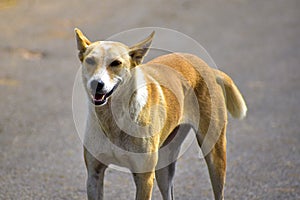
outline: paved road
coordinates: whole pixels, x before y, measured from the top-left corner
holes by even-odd
[[[71,100],[74,77],[79,66],[73,35],[73,27],[81,27],[90,38],[103,39],[121,31],[136,27],[155,26],[171,28],[190,35],[205,47],[214,59],[219,68],[231,75],[239,86],[247,101],[249,109],[248,117],[243,121],[230,120],[228,132],[228,167],[225,199],[300,199],[300,134],[299,130],[300,108],[300,0],[255,0],[251,1],[241,0],[206,0],[146,1],[137,0],[127,1],[78,1],[14,0],[15,4],[7,5],[8,0],[2,0],[0,4],[0,154],[0,199],[86,199],[85,183],[86,175],[82,157],[82,148],[80,140],[76,133],[72,117]],[[179,160],[175,183],[176,197],[181,200],[212,199],[212,193],[207,171],[204,161],[199,159],[198,149],[194,146]],[[134,185],[130,174],[109,169],[105,181],[105,191],[106,199],[134,199]],[[153,199],[161,199],[156,186]]]

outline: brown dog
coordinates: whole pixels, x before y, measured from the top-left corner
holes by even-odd
[[[89,103],[89,111],[84,142],[84,156],[88,173],[87,187],[88,199],[103,199],[103,182],[105,170],[109,164],[115,164],[128,168],[132,171],[136,185],[136,200],[150,200],[155,176],[164,200],[173,200],[173,178],[175,171],[175,164],[181,144],[190,129],[194,130],[208,167],[215,199],[223,199],[226,168],[226,140],[227,110],[236,118],[242,118],[246,115],[247,107],[241,94],[229,76],[218,70],[211,68],[199,58],[193,55],[181,53],[168,54],[158,57],[147,63],[142,64],[143,58],[147,53],[154,35],[154,32],[145,40],[131,47],[117,42],[106,41],[90,42],[79,29],[75,29],[79,56],[82,66],[82,76]]]

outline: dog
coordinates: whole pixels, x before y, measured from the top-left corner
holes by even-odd
[[[208,168],[215,200],[224,199],[224,189],[226,170],[226,140],[227,110],[235,118],[243,119],[246,115],[247,107],[242,95],[230,77],[223,72],[210,67],[197,56],[185,53],[172,53],[160,56],[144,64],[143,60],[149,50],[154,36],[154,32],[145,39],[130,47],[122,43],[111,41],[103,41],[91,42],[77,27],[75,31],[79,59],[82,67],[82,75],[83,83],[88,99],[88,112],[84,142],[84,158],[88,174],[87,181],[87,195],[89,200],[103,200],[103,184],[105,171],[110,163],[128,168],[132,172],[136,188],[136,200],[150,200],[155,177],[163,200],[174,200],[173,183],[176,161],[181,144],[189,131],[194,130],[198,143],[201,148]]]

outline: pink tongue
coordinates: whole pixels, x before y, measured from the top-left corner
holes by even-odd
[[[95,94],[95,100],[99,101],[104,100],[105,94]]]

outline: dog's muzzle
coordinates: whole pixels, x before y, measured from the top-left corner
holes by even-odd
[[[118,84],[117,85],[113,87],[113,89],[108,92],[107,93],[103,91],[104,83],[101,81],[93,80],[90,85],[91,87],[92,92],[91,97],[93,104],[97,105],[98,106],[102,105],[106,103],[108,98],[110,97],[116,88],[117,88]]]

